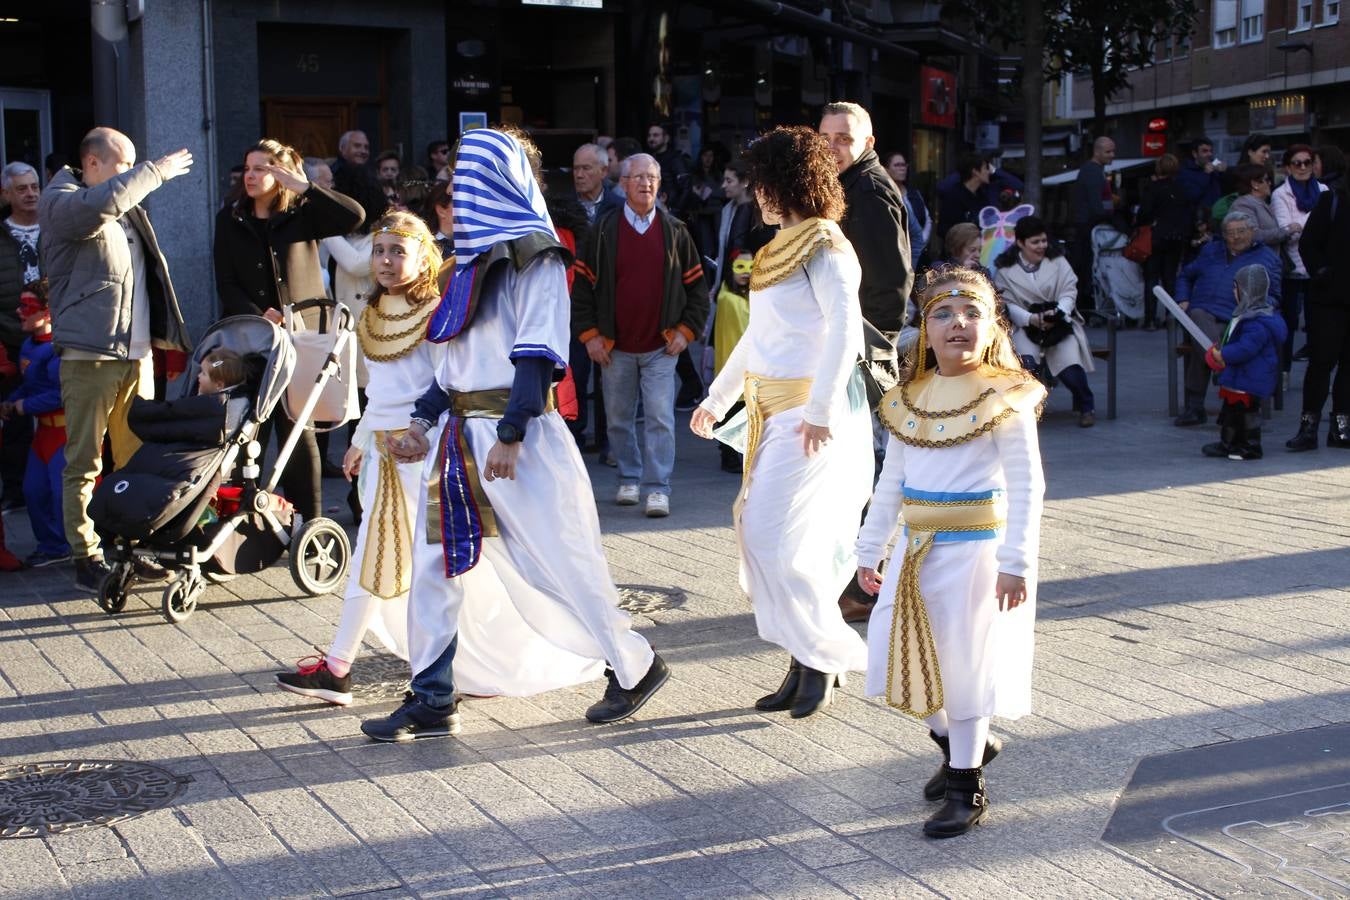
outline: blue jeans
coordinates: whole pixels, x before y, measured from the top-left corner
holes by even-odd
[[[677,357],[668,355],[663,348],[646,353],[629,353],[616,350],[610,352],[611,363],[602,369],[602,382],[610,448],[617,461],[619,484],[641,484],[643,496],[655,492],[670,494],[670,479],[675,459],[674,413]],[[644,409],[644,439],[639,452],[636,419],[639,391]]]
[[[412,691],[423,703],[436,708],[453,707],[455,690],[453,675],[453,661],[457,651],[458,635],[456,634],[447,647],[436,660],[422,671],[415,674],[411,682]]]

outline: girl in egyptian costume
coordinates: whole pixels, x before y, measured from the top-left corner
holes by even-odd
[[[364,515],[357,534],[337,633],[326,654],[301,660],[297,671],[277,674],[279,688],[342,706],[352,702],[350,671],[367,633],[403,660],[409,659],[408,609],[416,546],[426,543],[420,506],[424,466],[421,462],[397,462],[389,445],[404,436],[409,410],[435,377],[444,349],[427,340],[428,325],[441,297],[437,276],[443,262],[437,245],[423,221],[411,213],[397,212],[384,216],[372,229],[372,272],[378,287],[357,321],[357,334],[369,373],[368,403],[354,433],[342,465],[347,478],[359,477],[359,491]],[[464,692],[476,694],[517,694],[555,687],[595,673],[596,666],[554,649],[525,625],[501,588],[476,591],[460,618],[464,642],[458,676]],[[531,661],[531,668],[521,668],[519,653]],[[549,674],[541,679],[534,677],[535,665]]]
[[[982,768],[999,753],[1000,743],[988,735],[992,715],[1015,719],[1029,712],[1039,530],[1044,484],[1035,426],[1046,391],[1019,365],[988,278],[975,270],[947,267],[932,273],[923,295],[920,339],[907,362],[899,385],[884,396],[877,413],[890,433],[884,466],[857,543],[859,585],[879,598],[870,621],[866,693],[926,722],[945,763],[925,787],[925,798],[945,803],[924,825],[925,834],[936,839],[961,834],[983,819],[989,807]],[[895,538],[900,537],[882,576],[879,567]]]
[[[754,704],[762,711],[790,710],[793,718],[807,717],[828,705],[841,673],[867,667],[866,643],[839,615],[838,596],[854,573],[853,536],[872,483],[871,425],[856,363],[863,346],[857,257],[835,221],[844,207],[837,171],[824,139],[807,128],[779,128],[753,143],[745,154],[766,220],[775,219],[781,227],[774,239],[757,253],[750,282],[750,323],[691,420],[693,432],[705,438],[738,398],[744,397],[744,474],[733,515],[741,557],[741,584],[750,596],[760,637],[789,652],[789,670],[779,689]],[[740,414],[717,434],[733,428]]]

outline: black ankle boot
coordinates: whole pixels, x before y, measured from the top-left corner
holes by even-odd
[[[804,718],[814,714],[830,705],[837,678],[836,674],[823,672],[801,665],[798,686],[791,708],[790,714],[793,719]]]
[[[1219,438],[1218,442],[1207,444],[1202,447],[1202,454],[1207,457],[1216,458],[1228,458],[1238,444],[1238,429],[1228,424],[1220,426]]]
[[[1317,429],[1320,416],[1305,412],[1301,414],[1298,432],[1294,437],[1286,442],[1286,446],[1289,450],[1299,452],[1313,450],[1318,447]]]
[[[947,765],[950,761],[950,745],[948,736],[940,736],[930,730],[930,737],[939,747],[943,751],[944,762],[932,778],[924,785],[924,798],[932,803],[941,800],[946,796],[947,778]],[[988,765],[1001,751],[1003,745],[1000,739],[991,734],[987,739],[985,750],[982,759],[982,766]]]
[[[931,838],[947,838],[964,834],[983,819],[988,811],[989,803],[985,790],[982,768],[966,769],[954,769],[946,767],[947,785],[944,804],[924,825],[924,834]]]
[[[789,668],[779,688],[773,693],[760,698],[755,704],[756,709],[762,711],[782,711],[791,708],[797,693],[802,666],[795,658],[791,658]]]
[[[1327,441],[1327,447],[1350,448],[1350,414],[1342,413],[1333,413],[1330,418],[1330,424]]]

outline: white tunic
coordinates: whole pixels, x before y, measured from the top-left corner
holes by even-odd
[[[901,524],[899,519],[903,487],[936,493],[972,493],[1004,488],[1008,502],[1007,526],[995,540],[935,541],[919,573],[919,585],[932,627],[944,691],[944,708],[950,718],[964,719],[997,715],[1015,719],[1030,711],[1037,561],[1044,485],[1033,409],[1014,414],[991,432],[952,447],[938,449],[910,446],[890,437],[882,473],[857,542],[858,565],[877,569]],[[868,628],[869,656],[865,692],[870,696],[886,695],[892,617],[901,567],[899,551],[889,562]],[[1026,578],[1027,600],[1013,611],[999,611],[994,589],[999,571]]]
[[[1061,256],[1043,260],[1037,271],[1028,273],[1017,264],[997,269],[994,276],[994,284],[1002,292],[1008,317],[1014,327],[1013,336],[1014,347],[1019,355],[1041,359],[1042,353],[1052,375],[1076,363],[1089,372],[1095,370],[1091,349],[1080,315],[1076,310],[1077,280],[1067,259]],[[1073,333],[1052,346],[1043,350],[1026,335],[1032,314],[1026,307],[1043,302],[1052,302],[1071,321]]]
[[[618,595],[604,558],[594,495],[575,442],[556,410],[529,422],[513,480],[482,481],[495,514],[501,537],[483,538],[483,554],[475,567],[457,578],[446,578],[441,545],[417,541],[409,622],[412,670],[419,673],[437,659],[457,633],[462,637],[453,666],[457,687],[470,693],[534,693],[597,678],[607,661],[623,687],[632,688],[650,668],[654,654],[644,638],[631,629],[631,617],[617,607]],[[438,347],[437,381],[445,390],[464,391],[510,388],[514,376],[513,354],[547,355],[561,365],[568,348],[570,306],[563,262],[554,254],[543,254],[518,273],[511,264],[494,266],[483,287],[474,321],[459,336]],[[500,616],[516,617],[551,646],[551,656],[498,643]],[[465,418],[464,435],[481,473],[496,439],[496,419]],[[475,672],[491,673],[493,667],[481,658],[484,647],[512,650],[511,671],[497,671],[498,682],[470,685]],[[435,453],[425,462],[418,510],[426,510],[426,482],[436,471]],[[483,596],[490,597],[492,609],[481,615]]]
[[[750,295],[751,323],[710,389],[704,408],[720,420],[742,393],[746,372],[774,378],[812,378],[808,403],[774,415],[766,421],[736,528],[742,556],[741,583],[751,598],[760,637],[783,648],[804,665],[825,672],[857,671],[866,667],[866,644],[839,614],[838,597],[856,569],[851,540],[869,493],[874,468],[870,419],[864,406],[850,407],[848,383],[863,345],[858,289],[861,271],[852,249],[847,246],[821,249],[786,279]],[[831,428],[831,440],[813,457],[806,457],[799,428],[803,421]]]

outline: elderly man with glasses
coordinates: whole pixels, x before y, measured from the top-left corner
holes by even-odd
[[[1182,267],[1177,279],[1176,301],[1214,343],[1218,341],[1233,313],[1236,303],[1234,288],[1236,272],[1246,266],[1259,263],[1270,275],[1270,300],[1278,307],[1281,289],[1282,264],[1276,251],[1256,240],[1257,226],[1252,217],[1241,211],[1232,211],[1222,221],[1222,239],[1207,243],[1192,262]],[[1184,362],[1184,410],[1174,423],[1178,426],[1200,425],[1206,421],[1205,400],[1211,372],[1203,357],[1208,347],[1192,346]]]

